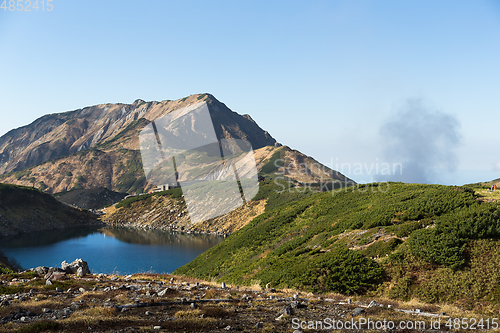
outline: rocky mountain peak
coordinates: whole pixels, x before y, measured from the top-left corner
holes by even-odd
[[[121,138],[126,131],[139,130],[148,123],[176,109],[204,101],[208,103],[217,136],[225,138],[246,138],[256,149],[276,142],[268,133],[264,131],[254,122],[232,111],[210,94],[196,94],[174,101],[167,100],[159,102],[155,101],[147,102],[141,99],[137,99],[131,104],[102,104],[62,113],[57,113],[43,116],[26,126],[11,131],[0,138],[0,174],[21,170],[65,156],[91,149],[101,149],[107,143],[121,143],[123,148],[138,150],[137,138],[124,142]]]

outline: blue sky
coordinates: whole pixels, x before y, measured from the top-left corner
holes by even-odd
[[[272,1],[67,1],[53,0],[53,11],[12,12],[0,10],[0,136],[13,128],[25,125],[45,114],[72,110],[95,104],[113,102],[132,103],[135,99],[154,100],[177,99],[195,93],[210,92],[236,112],[249,114],[280,142],[311,156],[328,165],[366,165],[401,162],[386,152],[392,136],[382,133],[384,126],[404,110],[409,101],[417,100],[431,113],[447,114],[457,120],[460,143],[450,146],[458,159],[451,172],[446,164],[434,161],[427,163],[433,171],[428,182],[455,184],[489,180],[500,177],[500,155],[498,151],[500,116],[500,1]],[[356,175],[342,170],[359,182],[374,180],[375,175],[368,172]]]

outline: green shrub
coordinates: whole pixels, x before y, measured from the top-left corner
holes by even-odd
[[[23,333],[31,333],[49,331],[57,330],[59,328],[59,324],[55,322],[43,320],[21,327],[18,331],[18,332]]]
[[[377,285],[382,279],[382,269],[377,263],[365,257],[359,253],[345,248],[340,248],[322,255],[311,263],[313,267],[310,271],[313,283],[311,286],[316,291],[327,292],[332,291],[347,294],[361,294]]]
[[[361,251],[362,254],[368,257],[378,257],[376,256],[382,257],[388,255],[394,251],[399,244],[403,243],[403,241],[397,238],[393,238],[387,241],[378,241],[372,244],[365,249]]]
[[[42,192],[43,191],[49,187],[42,181],[41,181],[37,184],[39,184],[39,188]]]
[[[151,197],[156,196],[163,196],[167,195],[171,197],[171,198],[178,199],[182,197],[183,193],[181,188],[176,188],[168,190],[154,193],[153,193],[134,196],[123,200],[119,202],[116,206],[116,208],[128,208],[130,207],[132,203],[144,201],[150,201]]]
[[[259,191],[255,197],[251,200],[257,201],[258,200],[267,199],[265,211],[271,211],[275,209],[291,203],[298,200],[305,198],[313,194],[313,192],[306,188],[302,192],[302,189],[294,188],[288,188],[289,185],[287,181],[279,179],[272,180],[267,180],[259,184]]]
[[[466,244],[466,240],[458,238],[455,235],[447,233],[439,233],[433,227],[428,229],[422,229],[414,232],[409,240],[409,247],[412,254],[416,256],[424,259],[429,262],[445,265],[455,269],[463,265],[465,261],[463,254]]]
[[[0,275],[3,274],[10,274],[14,272],[11,269],[4,267],[0,265]]]
[[[389,231],[394,232],[395,235],[400,238],[407,237],[414,231],[420,229],[424,225],[427,223],[422,220],[423,221],[413,221],[407,222],[389,227],[386,229]]]
[[[412,234],[409,240],[409,245],[411,253],[430,262],[446,265],[454,269],[458,268],[465,263],[464,251],[468,241],[480,239],[497,238],[500,236],[500,211],[496,203],[475,203],[465,209],[457,210],[436,219],[436,227],[417,231]]]
[[[278,149],[265,163],[262,167],[260,172],[263,174],[272,173],[278,171],[279,167],[282,167],[284,162],[284,158],[285,150],[281,149]]]

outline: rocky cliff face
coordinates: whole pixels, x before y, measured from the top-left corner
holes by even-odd
[[[137,100],[131,104],[102,104],[64,113],[48,115],[36,120],[31,124],[11,131],[0,138],[0,182],[35,187],[49,193],[56,193],[74,190],[104,188],[123,193],[139,193],[151,189],[154,185],[148,184],[144,173],[140,150],[139,133],[153,121],[175,110],[206,101],[217,139],[240,139],[250,142],[254,151],[258,169],[264,173],[279,172],[284,176],[300,182],[316,182],[332,180],[345,181],[345,177],[323,166],[310,157],[280,145],[269,133],[260,128],[249,115],[239,115],[209,94],[191,95],[176,101],[148,102]],[[277,159],[281,160],[280,168],[276,168],[275,164]]]
[[[221,138],[246,139],[256,149],[269,145],[274,145],[277,141],[263,130],[248,116],[242,116],[232,111],[210,94],[202,94],[190,96],[176,101],[148,102],[137,100],[131,104],[102,104],[68,112],[48,115],[41,117],[29,125],[11,131],[0,138],[0,174],[21,170],[68,155],[94,148],[105,150],[120,148],[135,150],[139,149],[137,138],[125,138],[124,134],[128,133],[135,129],[139,131],[150,122],[176,109],[204,101],[208,104],[217,136]]]
[[[64,113],[48,115],[38,119],[31,124],[11,131],[0,138],[0,174],[3,175],[0,182],[34,186],[50,193],[54,193],[83,188],[87,189],[103,187],[120,192],[140,192],[147,186],[140,155],[139,132],[151,122],[174,110],[201,102],[207,103],[218,139],[243,139],[250,142],[254,149],[277,145],[276,140],[258,126],[248,115],[243,116],[232,111],[209,93],[191,96],[175,101],[149,102],[138,100],[131,104],[102,104]]]

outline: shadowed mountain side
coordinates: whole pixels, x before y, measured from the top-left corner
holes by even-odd
[[[72,208],[58,201],[50,195],[43,193],[36,189],[4,184],[0,184],[0,236],[10,236],[22,233],[35,231],[57,229],[72,226],[97,224],[98,222],[94,216],[88,212]]]
[[[86,209],[98,209],[118,202],[124,198],[128,194],[124,193],[120,193],[111,191],[105,188],[95,188],[97,189],[81,190],[74,190],[74,191],[58,193],[54,195],[58,200],[69,205],[75,206],[79,208]]]

